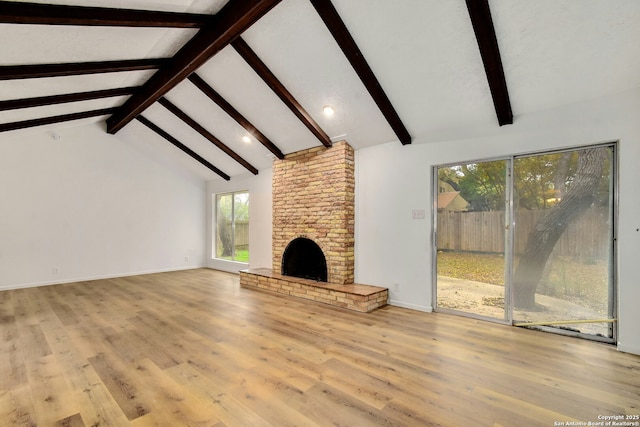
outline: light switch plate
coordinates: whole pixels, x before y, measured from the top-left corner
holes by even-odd
[[[423,209],[415,209],[413,210],[412,211],[412,219],[424,219],[425,217],[425,210]]]

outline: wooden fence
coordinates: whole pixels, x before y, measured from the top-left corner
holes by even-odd
[[[498,253],[503,253],[505,249],[505,213],[497,211],[477,212],[463,212],[439,211],[438,216],[437,232],[438,240],[438,250],[447,250]],[[606,259],[609,254],[609,213],[606,208],[594,207],[568,226],[554,249],[555,255],[571,257],[575,259],[586,260]],[[544,212],[543,210],[522,210],[516,212],[516,222],[514,240],[515,255],[521,254],[524,250],[529,232],[535,225]]]
[[[249,222],[236,222],[235,227],[235,244],[236,248],[240,248],[244,247],[248,248],[249,242]],[[232,227],[231,222],[227,222],[226,226],[230,231]],[[218,236],[218,243],[220,242]]]
[[[235,227],[235,243],[236,247],[248,247],[249,243],[249,224],[247,221],[246,223],[236,222]]]

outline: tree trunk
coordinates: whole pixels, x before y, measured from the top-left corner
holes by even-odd
[[[548,209],[529,233],[527,242],[522,256],[514,274],[514,305],[519,308],[530,309],[535,308],[535,295],[538,284],[543,275],[545,266],[555,245],[570,223],[583,214],[593,203],[608,157],[608,148],[593,148],[580,151],[578,159],[578,167],[572,183],[558,204]]]
[[[569,170],[571,158],[572,157],[571,152],[566,152],[561,154],[561,158],[556,167],[556,171],[554,179],[554,187],[555,193],[553,197],[563,199],[566,192],[567,182],[567,178],[569,175]]]
[[[220,213],[217,217],[217,222],[218,236],[222,244],[223,251],[220,257],[229,257],[233,254],[232,239],[230,228],[231,228],[227,223],[226,218]]]

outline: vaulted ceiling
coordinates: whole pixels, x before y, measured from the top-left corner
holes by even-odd
[[[205,179],[225,179],[269,167],[274,157],[346,138],[356,149],[393,141],[404,144],[461,138],[516,122],[520,116],[640,87],[640,3],[636,0],[393,0],[95,0],[88,6],[85,0],[51,0],[34,2],[0,1],[0,143],[17,132],[42,131],[95,122],[104,123],[104,131],[128,141],[148,141],[150,149],[185,162]],[[334,107],[334,116],[323,115],[324,106]]]

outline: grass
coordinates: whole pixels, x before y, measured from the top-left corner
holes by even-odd
[[[232,260],[232,261],[248,263],[249,259],[249,253],[248,249],[236,249],[235,254],[235,259],[232,258],[232,256],[218,257],[219,259]]]
[[[249,253],[248,249],[237,249],[236,252],[235,261],[240,262],[245,262],[245,263],[249,261]]]
[[[575,261],[567,257],[555,257],[547,266],[545,274],[538,286],[537,293],[559,298],[598,310],[602,310],[608,299],[608,267],[606,261],[601,261],[585,263]],[[439,275],[498,285],[504,285],[505,266],[503,256],[499,254],[493,254],[447,251],[442,251],[437,254],[438,271]]]

